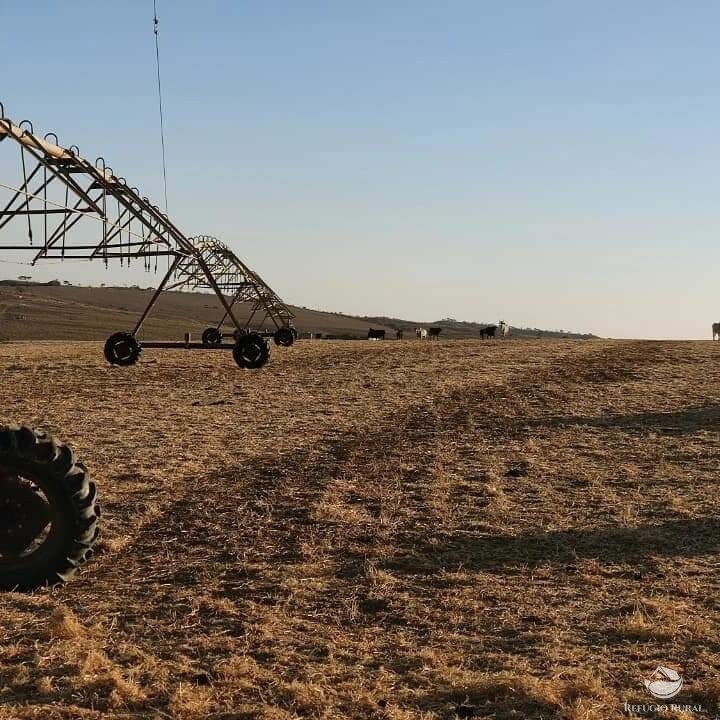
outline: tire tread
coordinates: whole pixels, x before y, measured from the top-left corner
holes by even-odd
[[[67,534],[57,552],[45,560],[41,566],[29,567],[26,571],[21,567],[5,572],[0,565],[0,589],[10,590],[14,589],[25,590],[69,580],[90,555],[99,535],[98,521],[100,515],[96,484],[89,481],[89,475],[84,466],[75,463],[71,449],[51,436],[24,426],[0,426],[0,460],[12,467],[31,468],[33,475],[67,499],[63,506],[70,515]]]

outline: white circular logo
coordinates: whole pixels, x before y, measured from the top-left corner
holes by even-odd
[[[669,699],[677,695],[682,688],[684,680],[675,670],[662,666],[658,666],[649,679],[644,680],[644,685],[653,696],[659,699]]]

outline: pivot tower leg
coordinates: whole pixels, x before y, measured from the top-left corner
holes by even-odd
[[[179,255],[175,257],[175,258],[163,279],[155,291],[148,305],[143,312],[140,318],[136,324],[131,334],[134,336],[138,333],[147,317],[157,302],[158,299],[181,260],[181,256]]]

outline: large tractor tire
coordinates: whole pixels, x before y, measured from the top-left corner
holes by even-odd
[[[289,347],[294,343],[296,336],[292,328],[286,327],[279,328],[274,334],[273,338],[276,345],[284,347]]]
[[[98,522],[100,513],[95,484],[89,480],[89,474],[83,465],[75,463],[71,449],[48,435],[25,427],[0,427],[0,590],[24,590],[66,582],[89,557],[99,534]]]
[[[104,354],[107,361],[112,365],[125,366],[130,366],[135,364],[139,359],[142,349],[136,338],[132,334],[124,332],[117,332],[110,336],[107,340],[104,347]]]
[[[233,356],[236,363],[239,367],[246,369],[256,369],[261,367],[267,363],[269,359],[269,348],[267,342],[263,337],[256,333],[249,333],[240,337],[233,349]]]

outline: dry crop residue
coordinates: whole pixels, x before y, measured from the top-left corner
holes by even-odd
[[[492,718],[610,718],[626,716],[622,703],[652,703],[641,682],[660,664],[678,669],[687,683],[677,702],[699,704],[714,714],[720,697],[718,623],[720,365],[712,343],[596,342],[426,342],[306,342],[273,351],[271,364],[258,373],[237,370],[228,353],[145,353],[139,366],[122,370],[105,366],[99,344],[0,344],[4,421],[40,425],[71,441],[100,484],[105,531],[99,553],[73,584],[58,590],[0,596],[0,718],[283,718],[300,717],[452,718],[459,715]]]

